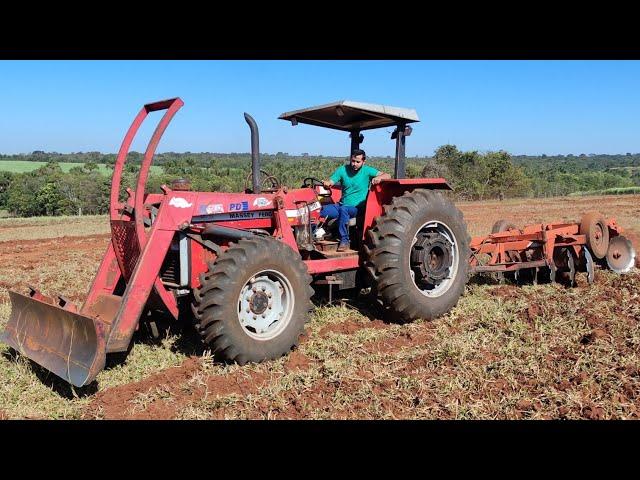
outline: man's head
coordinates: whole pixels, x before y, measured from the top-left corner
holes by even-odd
[[[351,154],[350,164],[354,171],[358,171],[366,161],[366,154],[364,150],[358,149],[354,149]]]

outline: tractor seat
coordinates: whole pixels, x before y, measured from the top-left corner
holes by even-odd
[[[357,216],[349,219],[348,226],[351,227],[356,226],[360,217]],[[332,218],[328,220],[327,219],[326,226],[330,228],[337,224],[337,218]]]

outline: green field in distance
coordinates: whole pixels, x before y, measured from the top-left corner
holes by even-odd
[[[0,171],[8,171],[14,173],[23,173],[32,171],[46,164],[46,162],[23,161],[7,160],[0,160]],[[69,172],[69,170],[75,166],[82,166],[82,163],[78,163],[60,162],[59,164],[64,172]],[[105,175],[111,176],[112,170],[107,168],[106,164],[98,164],[99,172]],[[162,168],[159,166],[151,166],[151,172],[155,174],[162,173]]]

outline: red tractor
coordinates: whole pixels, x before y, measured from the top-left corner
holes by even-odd
[[[243,364],[277,358],[296,346],[312,309],[313,283],[369,288],[398,320],[430,319],[449,311],[462,295],[469,271],[470,240],[461,212],[436,190],[451,189],[444,179],[405,179],[405,140],[418,120],[415,110],[344,101],[286,113],[278,117],[294,124],[303,123],[350,132],[352,150],[362,142],[364,129],[395,127],[392,137],[396,142],[394,178],[371,187],[363,217],[355,219],[352,250],[336,252],[337,242],[320,237],[319,232],[328,228],[320,217],[321,204],[340,201],[340,189],[326,190],[318,179],[309,176],[300,188],[289,188],[270,175],[261,179],[257,126],[251,116],[244,114],[251,129],[252,166],[251,185],[240,193],[193,192],[184,181],[162,187],[162,193],[145,193],[145,186],[152,160],[162,134],[183,102],[178,98],[144,105],[128,130],[115,163],[110,196],[111,240],[84,304],[79,308],[61,297],[50,298],[32,288],[27,296],[11,291],[12,313],[1,340],[77,387],[93,382],[111,352],[126,352],[142,318],[162,310],[175,318],[192,317],[202,340],[219,359]],[[166,109],[145,151],[135,190],[127,189],[128,198],[120,199],[121,177],[132,140],[148,113]]]

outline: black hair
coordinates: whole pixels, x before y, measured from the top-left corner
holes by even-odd
[[[364,150],[360,149],[354,149],[353,151],[352,149],[351,157],[362,155],[363,159],[363,161],[366,160],[366,154]]]

